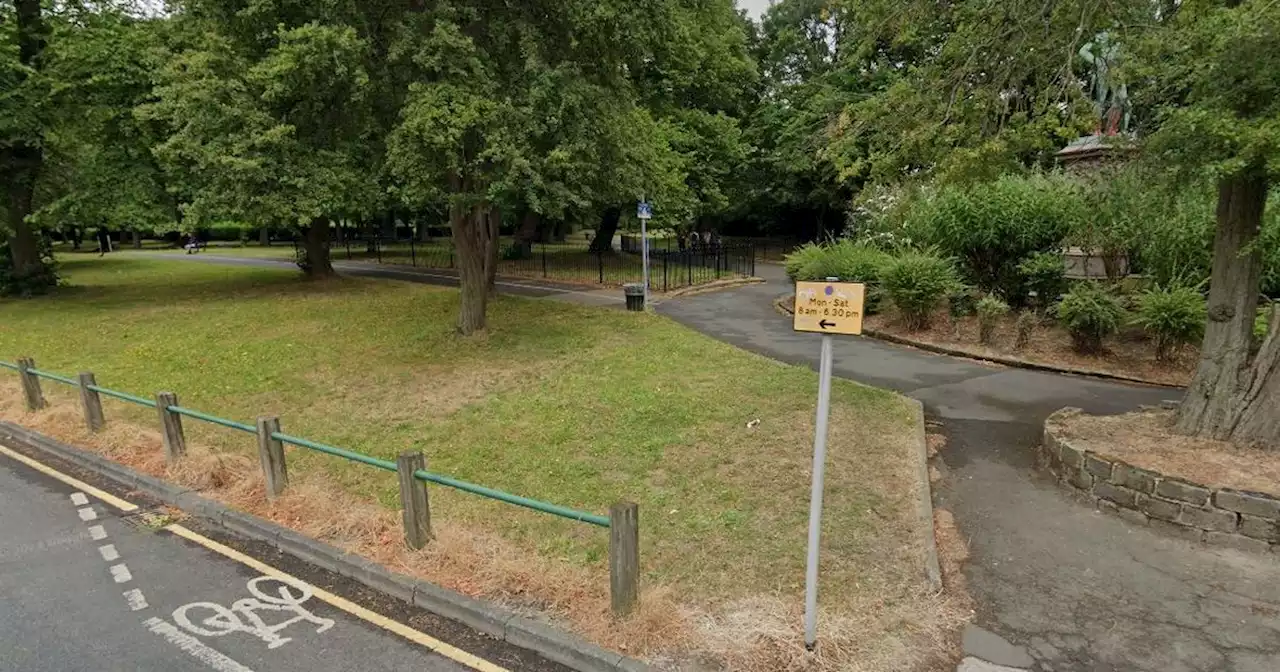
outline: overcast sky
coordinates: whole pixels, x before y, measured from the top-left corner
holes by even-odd
[[[765,10],[771,4],[771,0],[736,0],[738,7],[745,9],[750,17],[758,20]]]

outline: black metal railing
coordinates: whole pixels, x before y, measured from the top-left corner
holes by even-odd
[[[643,281],[643,264],[641,252],[613,250],[595,252],[582,243],[524,243],[504,239],[499,246],[497,276],[524,277],[564,283],[614,286]],[[683,244],[669,238],[651,240],[649,258],[650,288],[663,292],[705,284],[723,279],[754,276],[757,250],[750,243],[712,241]],[[451,240],[447,238],[416,239],[411,237],[396,239],[379,236],[347,236],[329,241],[333,259],[407,265],[418,268],[454,271],[457,267],[457,255]],[[301,251],[300,240],[294,244]]]

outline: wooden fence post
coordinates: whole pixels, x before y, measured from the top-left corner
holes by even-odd
[[[89,388],[96,385],[95,375],[90,372],[81,372],[78,376],[79,389],[85,423],[88,430],[92,432],[101,431],[105,426],[105,421],[100,394],[95,390]]]
[[[39,377],[29,371],[36,368],[34,361],[28,357],[18,358],[17,364],[25,399],[27,411],[39,411],[48,405],[43,397]]]
[[[638,600],[639,552],[638,505],[630,502],[620,502],[610,506],[610,546],[609,553],[611,605],[614,616],[625,616],[633,610]]]
[[[162,430],[163,443],[167,462],[173,464],[186,454],[185,439],[180,415],[167,409],[171,406],[178,406],[178,399],[175,393],[168,392],[159,392],[156,398],[158,412]]]
[[[273,498],[283,493],[288,485],[288,476],[283,443],[272,437],[272,433],[280,433],[280,423],[278,417],[258,417],[257,422],[257,433],[260,459],[265,479],[267,497]]]
[[[426,458],[421,452],[405,452],[397,457],[397,467],[401,502],[403,509],[403,522],[406,542],[412,549],[422,549],[432,538],[429,503],[426,484],[414,478],[414,471],[426,469]]]

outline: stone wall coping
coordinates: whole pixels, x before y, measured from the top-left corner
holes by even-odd
[[[1101,510],[1111,512],[1132,523],[1147,526],[1194,541],[1259,553],[1273,553],[1280,558],[1280,495],[1199,484],[1183,478],[1166,475],[1147,468],[1132,465],[1117,457],[1081,448],[1063,435],[1056,425],[1061,418],[1080,411],[1068,408],[1059,410],[1046,419],[1037,461],[1038,467],[1051,474],[1060,485],[1086,498]]]

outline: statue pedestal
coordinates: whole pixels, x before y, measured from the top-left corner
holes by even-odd
[[[1109,139],[1098,134],[1094,134],[1076,139],[1055,154],[1059,164],[1068,172],[1076,173],[1091,172],[1107,165],[1124,159],[1129,152],[1130,148],[1122,145],[1112,144]]]

